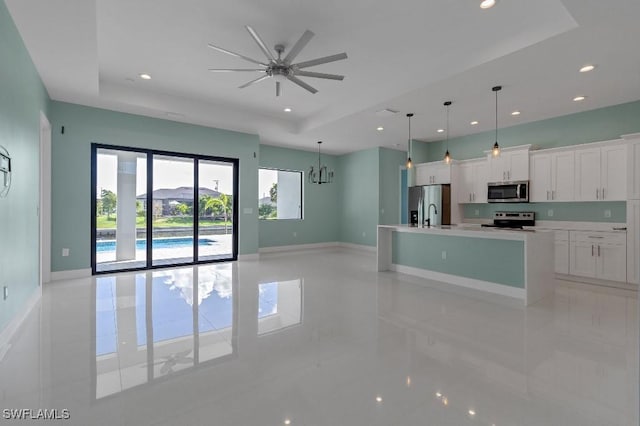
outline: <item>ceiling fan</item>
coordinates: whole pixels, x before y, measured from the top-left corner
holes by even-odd
[[[288,80],[314,94],[318,90],[297,77],[309,77],[342,81],[345,76],[307,71],[303,69],[344,59],[347,59],[346,52],[297,63],[292,62],[315,34],[307,29],[283,59],[282,57],[285,49],[283,44],[276,44],[274,49],[277,54],[277,59],[258,34],[251,26],[245,27],[267,58],[267,61],[260,61],[208,43],[210,48],[245,60],[261,66],[261,68],[245,69],[208,69],[212,72],[261,72],[263,75],[240,86],[241,89],[273,77],[276,81],[276,96],[280,96],[281,90],[281,82]]]

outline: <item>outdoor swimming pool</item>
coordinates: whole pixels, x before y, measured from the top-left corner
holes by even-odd
[[[178,238],[163,238],[153,239],[153,248],[157,249],[168,248],[187,248],[193,246],[193,237],[180,237]],[[113,252],[116,250],[116,241],[96,241],[96,252],[100,253]],[[197,240],[200,247],[205,246],[209,246],[218,242],[211,238],[201,238]],[[146,239],[138,239],[136,242],[136,250],[146,250]]]

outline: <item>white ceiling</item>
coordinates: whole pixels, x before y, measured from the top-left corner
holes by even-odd
[[[261,143],[312,150],[321,138],[328,153],[344,153],[376,146],[405,149],[408,134],[406,112],[413,112],[412,137],[429,141],[443,139],[435,130],[446,125],[443,101],[452,100],[450,134],[451,138],[494,128],[494,85],[501,84],[499,123],[503,127],[640,99],[640,58],[636,46],[640,36],[640,3],[636,0],[499,0],[492,10],[479,9],[480,0],[394,0],[331,0],[319,1],[199,0],[5,0],[52,99],[167,119],[260,134]],[[272,79],[240,90],[236,87],[260,75],[248,73],[209,73],[208,68],[252,68],[252,64],[210,49],[208,42],[263,61],[263,55],[243,26],[251,25],[270,47],[279,42],[290,48],[307,28],[317,34],[297,58],[297,62],[346,51],[349,59],[307,69],[346,75],[344,82],[302,78],[320,91],[315,96],[286,81],[282,97],[276,98]],[[597,64],[595,72],[579,74],[577,70],[587,62]],[[401,112],[383,119],[375,113],[387,107]],[[578,103],[571,101],[576,95],[586,95],[588,100]],[[153,79],[145,82],[137,76],[146,71]],[[516,108],[523,112],[518,118],[508,114]],[[479,126],[469,126],[470,120],[479,120]],[[282,112],[285,106],[294,109],[291,113]]]

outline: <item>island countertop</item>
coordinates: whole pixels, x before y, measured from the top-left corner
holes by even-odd
[[[452,225],[446,225],[426,227],[411,226],[405,224],[399,225],[395,225],[379,225],[378,228],[390,229],[393,232],[403,232],[420,233],[438,235],[459,236],[476,238],[509,240],[524,241],[536,234],[554,232],[550,230],[538,230],[524,229],[526,230],[483,227],[474,224]]]

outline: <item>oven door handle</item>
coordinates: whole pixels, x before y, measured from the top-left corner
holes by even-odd
[[[516,197],[517,199],[521,199],[524,197],[521,197],[520,188],[521,188],[521,184],[517,184],[516,191],[516,195],[517,193]]]

